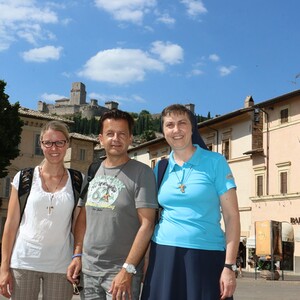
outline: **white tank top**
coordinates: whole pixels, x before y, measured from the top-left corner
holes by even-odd
[[[71,232],[72,214],[74,206],[74,198],[70,175],[68,171],[69,177],[65,186],[60,190],[52,194],[43,190],[38,168],[39,167],[35,167],[31,189],[20,225],[16,237],[11,259],[11,268],[15,268],[53,273],[66,273],[73,251],[73,237]],[[18,172],[13,180],[12,184],[18,191],[20,172]]]

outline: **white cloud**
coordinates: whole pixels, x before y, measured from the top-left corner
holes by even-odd
[[[195,17],[199,15],[199,14],[203,14],[207,12],[207,10],[204,5],[202,1],[200,0],[181,0],[181,4],[182,3],[186,6],[187,10],[187,12],[191,17]]]
[[[55,94],[51,94],[45,93],[41,95],[40,99],[45,102],[50,102],[54,103],[57,100],[68,98],[62,95]]]
[[[67,72],[62,72],[62,76],[66,77],[67,78],[71,78],[72,74],[73,73]]]
[[[199,69],[193,69],[188,75],[188,77],[199,76],[205,73],[201,70]]]
[[[151,52],[158,55],[163,62],[170,64],[177,64],[182,62],[183,60],[184,53],[183,48],[176,44],[172,44],[169,42],[156,41],[152,43],[152,47]]]
[[[0,51],[3,50],[8,49],[12,43],[19,39],[23,39],[32,44],[37,44],[38,41],[54,37],[53,33],[48,32],[44,27],[48,24],[54,24],[60,21],[55,11],[50,7],[48,2],[44,1],[42,3],[34,0],[0,0],[0,10],[1,14],[0,21]]]
[[[233,65],[232,65],[228,67],[222,66],[219,68],[219,74],[222,76],[226,76],[231,74],[237,67]]]
[[[116,20],[121,21],[128,21],[134,23],[140,24],[143,19],[145,14],[146,14],[152,9],[156,6],[156,0],[95,0],[95,5],[99,8],[104,10],[111,14]]]
[[[61,52],[63,48],[62,47],[46,46],[45,47],[37,48],[32,49],[26,52],[23,52],[22,55],[23,59],[28,62],[46,62],[49,60],[58,60],[60,57]]]
[[[220,57],[216,54],[210,54],[209,56],[209,60],[210,60],[214,62],[218,62],[220,59]]]
[[[29,21],[45,23],[56,23],[58,20],[56,13],[50,10],[47,6],[43,7],[39,7],[36,1],[32,0],[9,0],[11,1],[4,0],[0,0],[1,16],[1,22],[5,23],[7,22],[9,23]]]
[[[105,102],[109,100],[107,99],[118,102],[120,104],[127,102],[128,103],[132,102],[133,103],[146,103],[146,100],[140,96],[135,94],[129,96],[125,96],[112,94],[108,95],[93,92],[89,94],[89,97],[92,99],[96,99]]]
[[[167,13],[164,13],[162,14],[157,17],[157,21],[160,23],[162,23],[168,25],[173,25],[177,22],[176,21],[174,18],[170,17],[171,16]]]
[[[117,49],[112,49],[101,51],[87,61],[83,68],[77,75],[96,81],[120,84],[126,84],[138,81],[143,81],[147,71],[164,71],[164,64],[158,60],[152,58],[146,53],[138,49],[127,49],[115,48]]]

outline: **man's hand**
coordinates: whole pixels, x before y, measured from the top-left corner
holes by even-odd
[[[113,295],[112,296],[112,300],[119,300],[132,299],[131,288],[132,276],[134,276],[134,275],[127,273],[125,269],[123,267],[120,272],[117,274],[112,283],[110,290],[108,292]]]

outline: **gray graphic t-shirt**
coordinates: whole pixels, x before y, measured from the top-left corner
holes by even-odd
[[[114,275],[118,273],[128,254],[140,225],[137,212],[137,208],[157,208],[157,196],[154,173],[151,168],[144,164],[135,160],[130,160],[126,164],[113,168],[104,168],[102,163],[93,180],[90,182],[86,200],[79,203],[80,206],[85,205],[86,211],[86,231],[84,240],[82,261],[83,263],[83,272],[93,276],[99,276]],[[142,264],[136,269],[141,270]]]

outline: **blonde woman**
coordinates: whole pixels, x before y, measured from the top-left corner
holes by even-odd
[[[65,123],[57,121],[49,121],[42,129],[40,137],[40,143],[44,156],[43,162],[34,168],[31,188],[23,214],[21,214],[18,193],[20,178],[20,172],[17,173],[13,180],[7,215],[2,242],[2,256],[0,280],[0,294],[13,300],[37,300],[42,282],[43,299],[67,300],[72,298],[73,292],[72,285],[66,280],[66,270],[72,258],[73,240],[71,231],[75,201],[70,173],[64,166],[64,158],[69,145],[69,131]]]

